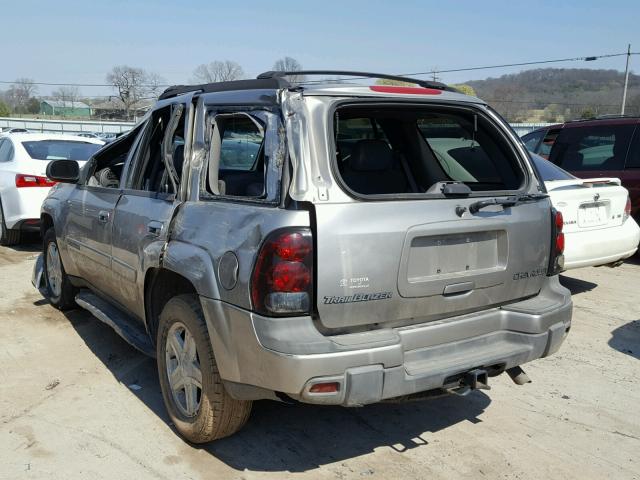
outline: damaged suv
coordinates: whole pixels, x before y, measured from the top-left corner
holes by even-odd
[[[487,388],[487,378],[506,372],[520,385],[528,380],[519,365],[556,352],[570,328],[572,304],[569,292],[559,284],[563,248],[562,219],[554,210],[522,143],[503,120],[481,100],[463,95],[439,83],[403,78],[417,87],[286,81],[292,72],[268,72],[253,80],[168,88],[136,128],[98,151],[80,172],[76,162],[53,161],[47,175],[57,183],[42,206],[43,253],[34,269],[34,283],[59,308],[84,307],[143,352],[156,357],[164,402],[176,429],[191,442],[206,442],[235,433],[247,421],[253,399],[358,406],[388,399],[423,396],[434,390],[463,394],[474,388]],[[397,79],[388,75],[311,71],[294,75],[353,75]]]

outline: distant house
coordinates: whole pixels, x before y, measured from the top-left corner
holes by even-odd
[[[92,110],[90,106],[83,102],[75,101],[51,100],[44,100],[40,102],[40,114],[44,115],[70,117],[91,117],[92,114]]]

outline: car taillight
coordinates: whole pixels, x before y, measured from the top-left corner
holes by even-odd
[[[265,315],[276,316],[309,313],[311,306],[313,290],[313,244],[311,232],[306,228],[290,228],[274,232],[267,237],[260,250],[251,279],[251,294],[254,310]]]
[[[50,187],[55,185],[57,183],[45,177],[25,174],[16,174],[15,179],[15,184],[17,188],[34,187]]]
[[[631,203],[630,198],[628,195],[627,199],[623,215],[623,223],[630,217],[631,213]]]
[[[564,257],[563,253],[565,248],[565,237],[563,232],[564,220],[561,212],[553,208],[551,209],[552,221],[552,237],[550,257],[548,271],[548,275],[556,275],[564,270]]]

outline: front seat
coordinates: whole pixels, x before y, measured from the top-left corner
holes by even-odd
[[[394,157],[393,152],[387,143],[382,140],[368,140],[359,140],[354,146],[342,174],[342,178],[349,188],[358,193],[368,195],[402,193],[408,193],[408,184],[404,173],[400,169],[394,168]]]

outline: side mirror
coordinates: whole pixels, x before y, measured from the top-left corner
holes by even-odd
[[[65,183],[77,183],[79,179],[79,172],[80,172],[78,163],[74,160],[54,160],[47,165],[46,172],[47,177],[53,181]]]

